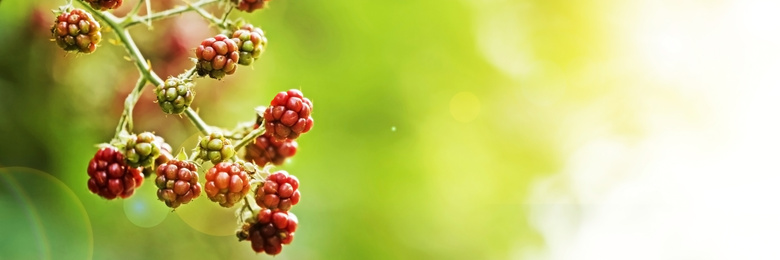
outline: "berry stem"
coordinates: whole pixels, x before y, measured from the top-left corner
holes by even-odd
[[[140,77],[135,87],[125,100],[123,113],[120,117],[120,120],[117,126],[115,136],[114,138],[117,139],[119,134],[124,130],[131,134],[133,127],[132,119],[133,117],[132,115],[134,107],[141,95],[143,89],[147,82],[147,81],[144,77]]]
[[[118,18],[109,13],[100,12],[94,9],[82,0],[80,2],[94,14],[102,20],[115,31],[117,36],[121,42],[123,42],[127,51],[131,56],[142,77],[139,79],[139,84],[133,92],[129,95],[127,99],[132,99],[132,104],[130,107],[130,111],[137,101],[145,85],[140,82],[150,81],[155,87],[165,83],[157,74],[152,71],[150,64],[143,56],[130,35],[128,30],[120,25]],[[188,108],[185,113],[190,120],[203,134],[208,135],[210,134],[209,126],[200,118],[194,110]],[[130,112],[125,115],[125,121],[128,120],[132,112]],[[215,0],[200,1],[207,2]],[[125,124],[123,121],[121,124]]]
[[[211,134],[210,126],[204,122],[194,110],[190,107],[185,110],[185,114],[190,120],[199,130],[202,133],[207,136]]]
[[[250,143],[255,141],[257,137],[258,137],[265,133],[265,128],[264,126],[260,126],[250,132],[234,145],[234,150],[239,150]]]
[[[146,22],[150,22],[157,20],[168,18],[178,14],[184,13],[189,11],[196,10],[193,8],[199,8],[206,5],[219,2],[221,0],[200,0],[200,1],[183,6],[177,7],[163,11],[154,13],[148,14],[144,16],[139,16],[135,15],[126,17],[124,21],[121,23],[122,27],[129,27],[141,23]]]
[[[84,0],[78,1],[87,8],[90,9],[93,14],[102,20],[115,31],[118,38],[124,44],[127,51],[131,56],[142,75],[150,82],[155,85],[159,85],[163,84],[163,80],[151,70],[151,66],[143,56],[130,35],[127,29],[121,26],[119,19],[112,14],[95,10],[89,4],[84,2]]]
[[[244,204],[244,208],[249,210],[252,214],[252,215],[256,215],[256,213],[254,209],[252,208],[249,200],[247,196],[244,196],[243,198]]]
[[[127,15],[124,19],[125,20],[129,18],[130,17],[134,16],[140,11],[141,7],[145,1],[146,0],[138,0],[138,3],[134,7]]]
[[[204,18],[212,23],[216,25],[221,29],[225,29],[227,28],[226,21],[227,16],[225,16],[225,20],[222,20],[216,17],[215,17],[205,10],[199,7],[194,7],[194,10]]]

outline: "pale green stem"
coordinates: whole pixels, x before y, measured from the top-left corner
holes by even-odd
[[[199,130],[199,131],[205,135],[210,135],[211,131],[210,126],[207,125],[191,107],[186,110],[185,109],[185,114],[190,120]]]
[[[151,13],[144,16],[129,16],[122,22],[122,26],[126,28],[140,23],[153,21],[171,17],[175,15],[183,13],[194,10],[194,8],[199,8],[206,5],[218,2],[222,0],[201,0],[199,1],[185,6],[181,6],[155,13]]]
[[[118,38],[124,45],[128,53],[134,61],[136,66],[145,80],[151,82],[153,85],[158,86],[164,84],[164,82],[157,74],[153,72],[150,65],[143,56],[130,35],[127,29],[122,27],[119,23],[118,18],[109,13],[97,11],[93,9],[86,3],[81,0],[80,2],[94,14],[102,20],[115,31]],[[190,120],[202,133],[206,135],[210,134],[209,126],[189,107],[185,112]],[[137,90],[140,94],[145,84],[140,86]],[[133,106],[137,101],[137,97],[133,97],[134,99]],[[132,120],[130,117],[125,120]]]
[[[238,142],[234,145],[234,150],[239,150],[245,146],[252,142],[258,137],[265,133],[265,129],[264,126],[261,126],[251,131]]]

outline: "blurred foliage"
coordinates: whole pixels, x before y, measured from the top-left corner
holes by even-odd
[[[299,140],[300,151],[284,168],[301,180],[303,199],[293,210],[301,222],[295,239],[276,259],[499,259],[517,257],[526,249],[544,246],[540,238],[528,223],[526,199],[530,181],[561,168],[558,140],[562,130],[556,120],[605,86],[572,83],[611,47],[598,42],[603,37],[600,5],[585,1],[320,1],[280,0],[271,2],[271,8],[250,14],[237,14],[262,27],[269,40],[268,50],[252,69],[243,67],[225,80],[197,79],[195,106],[209,124],[230,128],[240,121],[253,120],[253,107],[267,104],[276,92],[299,87],[314,103],[315,127]],[[130,91],[138,74],[121,47],[110,43],[114,33],[104,30],[104,42],[93,55],[65,54],[49,41],[48,28],[55,17],[47,11],[56,7],[60,1],[5,1],[0,6],[0,115],[0,166],[28,167],[46,172],[69,187],[86,210],[91,226],[95,259],[148,259],[175,258],[220,259],[257,258],[248,243],[237,243],[235,237],[209,235],[189,226],[176,212],[165,211],[158,225],[139,225],[127,218],[157,213],[164,205],[149,196],[136,207],[123,206],[124,200],[105,201],[86,190],[86,164],[96,151],[95,144],[111,139],[126,94]],[[155,70],[163,77],[190,67],[191,47],[179,56],[168,53],[168,37],[175,37],[182,46],[196,46],[201,36],[218,33],[190,13],[155,25],[151,33],[141,25],[131,31]],[[152,130],[161,135],[175,148],[198,133],[185,119],[165,115],[158,110],[149,87],[135,111],[136,131]],[[37,232],[52,239],[63,238],[57,232],[83,233],[87,230],[33,229],[15,225],[20,213],[3,207],[0,231]],[[460,105],[450,103],[462,91],[477,98],[463,109],[477,116],[465,122],[456,120]],[[69,212],[74,204],[41,199],[34,186],[16,186],[47,207]],[[217,205],[203,203],[189,206],[216,211]],[[0,202],[13,201],[13,191],[1,193]],[[32,243],[24,249],[37,250]],[[136,1],[126,1],[127,8]]]

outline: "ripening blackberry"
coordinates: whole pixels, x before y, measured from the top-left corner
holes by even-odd
[[[217,35],[217,36],[206,39],[196,48],[195,53],[197,58],[196,71],[199,76],[206,76],[207,75],[215,79],[221,79],[226,75],[230,75],[234,73],[237,67],[236,65],[239,60],[239,56],[238,47],[235,41],[222,34]]]
[[[64,12],[57,17],[54,24],[51,29],[52,34],[57,45],[66,51],[70,51],[89,54],[95,51],[98,44],[102,38],[100,24],[93,18],[91,14],[81,9],[74,9],[69,12]]]
[[[91,192],[110,200],[118,197],[125,198],[129,197],[134,193],[135,189],[141,185],[144,179],[140,168],[132,167],[127,164],[123,153],[113,146],[100,149],[94,156],[89,163],[87,171],[89,176],[88,187]]]
[[[299,90],[293,89],[287,91],[278,93],[271,102],[270,106],[266,108],[263,115],[266,132],[268,135],[278,140],[296,139],[303,133],[309,132],[313,125],[313,118],[310,116],[313,108],[312,102],[307,98],[303,97],[303,94]]]
[[[236,162],[232,163],[228,162],[223,162],[217,164],[208,170],[205,176],[206,180],[204,187],[206,193],[210,200],[218,203],[224,207],[229,208],[242,199],[250,191],[250,175],[254,173],[254,166],[250,163]]]

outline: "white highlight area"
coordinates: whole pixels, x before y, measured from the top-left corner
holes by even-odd
[[[626,36],[628,52],[636,55],[634,62],[642,69],[642,87],[626,86],[628,98],[638,101],[628,105],[635,111],[642,130],[640,136],[627,139],[618,133],[589,137],[568,155],[565,170],[535,184],[530,201],[531,223],[542,234],[545,245],[542,251],[517,253],[524,258],[552,259],[780,259],[780,100],[780,16],[775,14],[780,8],[780,1],[646,1],[623,9],[621,30],[615,34]],[[698,113],[681,116],[691,106]],[[670,94],[648,98],[650,92]],[[573,130],[587,125],[570,125]],[[582,136],[569,136],[573,139],[583,140]]]

